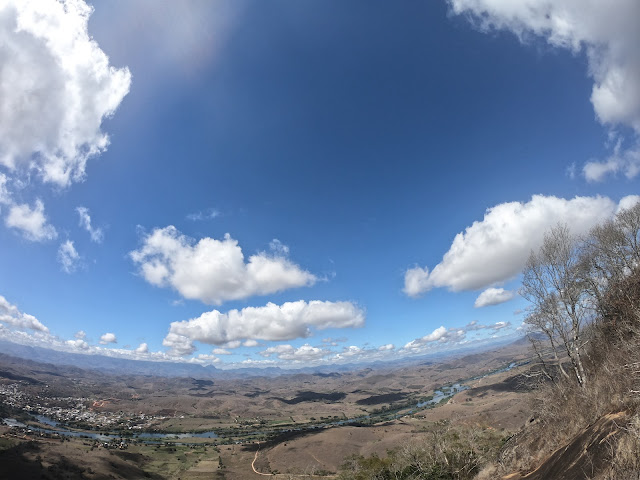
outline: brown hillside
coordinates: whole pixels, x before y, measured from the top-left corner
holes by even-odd
[[[607,469],[612,459],[613,446],[619,441],[620,436],[625,434],[624,426],[628,423],[630,415],[626,410],[620,412],[607,414],[579,433],[565,446],[557,450],[551,455],[538,467],[528,474],[516,473],[505,476],[502,480],[543,480],[547,479],[566,480],[592,479],[597,477]]]

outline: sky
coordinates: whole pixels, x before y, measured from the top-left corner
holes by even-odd
[[[33,0],[5,0],[0,8],[0,339],[64,351],[147,360],[188,362],[225,368],[271,366],[294,367],[390,359],[475,346],[521,336],[528,303],[518,295],[520,276],[529,253],[540,246],[545,231],[561,222],[578,236],[638,201],[640,163],[640,32],[636,27],[640,6],[637,0],[448,0],[393,2],[373,0],[275,1]]]

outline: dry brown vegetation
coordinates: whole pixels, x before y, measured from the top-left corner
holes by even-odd
[[[418,479],[432,480],[445,479],[457,479],[461,480],[475,478],[481,468],[493,459],[499,450],[503,436],[493,429],[460,425],[453,426],[445,422],[429,426],[427,430],[389,451],[387,456],[381,457],[374,454],[368,457],[356,456],[349,458],[342,468],[340,480],[364,480],[377,479],[381,480]]]

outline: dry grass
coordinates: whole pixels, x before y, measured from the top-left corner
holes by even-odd
[[[640,478],[640,406],[638,373],[640,362],[640,327],[634,317],[618,315],[616,324],[606,318],[600,319],[591,326],[587,336],[590,345],[585,349],[586,355],[585,367],[590,382],[583,388],[575,382],[560,378],[542,385],[534,396],[533,407],[535,421],[511,440],[503,450],[498,471],[503,474],[515,471],[531,471],[555,451],[564,446],[587,428],[608,414],[615,412],[625,412],[626,421],[619,425],[618,434],[607,440],[607,449],[600,452],[608,458],[606,468],[599,459],[593,459],[594,464],[601,466],[590,473],[585,473],[584,478],[612,479]],[[637,272],[627,280],[637,282],[640,276]]]

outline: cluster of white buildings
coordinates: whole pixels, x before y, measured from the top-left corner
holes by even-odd
[[[45,398],[38,395],[32,395],[25,392],[19,382],[10,384],[0,384],[0,402],[8,406],[32,413],[34,412],[46,418],[41,420],[47,423],[53,419],[52,426],[57,422],[67,424],[82,423],[97,427],[113,428],[115,426],[139,430],[149,427],[152,422],[165,418],[142,414],[133,415],[122,412],[97,411],[87,406],[93,405],[94,401],[86,398],[64,397]]]

